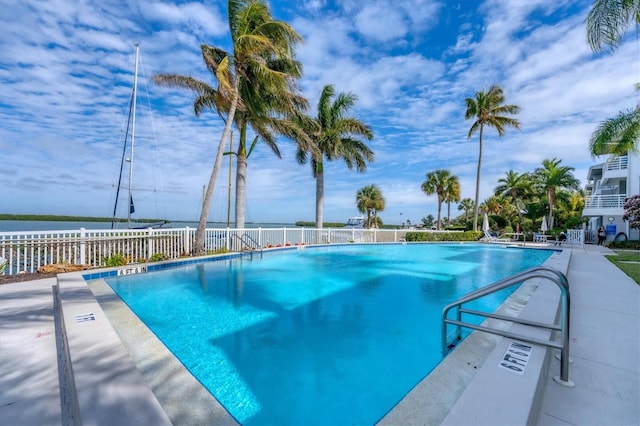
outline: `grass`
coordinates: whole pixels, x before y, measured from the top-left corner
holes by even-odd
[[[615,250],[616,255],[605,255],[606,258],[629,276],[637,283],[640,285],[640,252],[636,251],[629,251]]]

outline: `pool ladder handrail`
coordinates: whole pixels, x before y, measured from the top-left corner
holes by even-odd
[[[241,243],[248,247],[252,259],[254,250],[259,250],[262,259],[263,250],[262,246],[254,239],[246,233],[241,235],[233,234],[235,238],[239,239]],[[240,251],[242,252],[244,247],[241,244]],[[252,243],[256,246],[254,248],[248,243]]]
[[[569,284],[565,275],[556,269],[545,267],[534,267],[521,272],[469,293],[444,308],[442,314],[442,351],[443,357],[448,354],[447,333],[447,324],[456,325],[455,340],[461,340],[461,326],[530,343],[542,345],[560,350],[561,375],[554,377],[555,382],[568,386],[573,386],[573,382],[569,380],[569,371],[570,299]],[[477,311],[463,308],[462,304],[475,300],[533,278],[543,278],[551,281],[559,287],[561,292],[561,310],[559,323],[549,324],[492,313]],[[472,324],[462,321],[461,313],[482,316],[494,319],[557,331],[561,331],[560,343],[550,340],[543,340],[507,330],[502,330],[481,325]],[[456,319],[448,319],[448,312],[456,307]]]

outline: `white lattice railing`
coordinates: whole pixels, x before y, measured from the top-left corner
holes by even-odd
[[[167,258],[172,259],[189,256],[194,243],[196,228],[181,228],[121,230],[89,230],[82,228],[78,230],[18,232],[0,232],[0,257],[8,261],[4,274],[13,274],[21,272],[36,272],[41,266],[51,264],[84,264],[94,266],[104,266],[109,258],[118,255],[133,263],[143,262],[155,255],[160,254]],[[405,236],[407,229],[394,230],[286,228],[261,228],[227,229],[207,229],[205,235],[205,248],[208,253],[219,251],[240,251],[246,248],[246,242],[253,242],[263,248],[313,244],[364,242],[397,242]],[[241,236],[246,235],[250,238],[237,238],[233,235]]]
[[[591,196],[585,197],[585,208],[609,208],[613,207],[615,208],[620,207],[620,208],[624,207],[626,196],[625,194],[618,194],[616,195],[601,195]]]
[[[628,168],[628,156],[624,155],[626,156],[621,156],[613,157],[607,160],[606,163],[606,169],[609,170],[624,170]]]

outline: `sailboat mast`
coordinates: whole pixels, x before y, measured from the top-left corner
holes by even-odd
[[[131,216],[133,203],[132,196],[132,184],[134,160],[135,127],[136,121],[136,110],[137,92],[138,72],[139,50],[139,43],[136,43],[135,66],[134,78],[133,95],[133,106],[132,121],[131,144],[129,163],[130,167],[129,174],[128,191],[129,195],[128,218],[128,227],[131,228]]]

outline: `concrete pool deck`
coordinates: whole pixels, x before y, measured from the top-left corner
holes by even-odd
[[[541,383],[544,389],[536,416],[538,425],[596,424],[605,425],[640,425],[640,287],[601,255],[610,251],[603,247],[587,245],[573,249],[567,274],[571,287],[571,356],[570,377],[577,385],[573,388],[566,388],[553,382],[552,377],[558,374],[558,363],[552,363]],[[165,354],[147,342],[139,342],[141,352],[157,354],[145,364],[125,349],[123,330],[109,320],[109,294],[98,294],[100,306],[78,273],[58,276],[63,290],[61,296],[73,308],[64,309],[71,352],[87,346],[86,337],[92,347],[101,349],[97,356],[85,353],[72,360],[80,408],[82,423],[110,424],[195,424],[184,410],[185,404],[209,406],[202,413],[201,424],[211,424],[212,419],[225,419],[224,423],[234,422],[212,405],[209,395],[174,386],[179,373],[165,373],[178,367]],[[0,423],[9,425],[44,424],[66,424],[68,419],[62,415],[55,330],[52,286],[56,284],[55,278],[0,286]],[[478,419],[474,424],[498,424],[497,418],[483,406],[467,405],[462,410]],[[396,424],[430,424],[417,412],[404,411]],[[490,384],[485,392],[499,398],[511,389],[492,388]],[[122,326],[133,335],[139,326],[122,317]],[[150,391],[162,383],[172,390],[164,394]],[[435,423],[463,424],[451,416]],[[99,332],[89,332],[87,326],[101,325]],[[95,319],[88,323],[81,320],[93,312]],[[88,368],[88,362],[96,362],[94,368]]]

